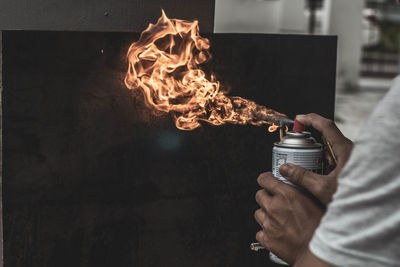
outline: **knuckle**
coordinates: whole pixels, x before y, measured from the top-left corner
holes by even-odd
[[[322,179],[320,179],[316,185],[316,190],[319,195],[322,195],[328,190],[329,186],[328,182]]]
[[[324,127],[331,129],[337,128],[336,127],[336,126],[333,120],[329,119],[324,119],[324,122],[323,123]]]
[[[257,232],[256,236],[256,240],[260,242],[262,245],[264,242],[264,236],[262,232],[263,231],[258,231],[260,232]]]
[[[291,190],[285,190],[287,191],[283,191],[282,194],[281,194],[285,201],[286,202],[290,203],[294,201],[295,199],[295,195],[293,191]]]
[[[295,168],[293,168],[292,173],[292,177],[294,180],[294,182],[301,186],[303,186],[304,181],[304,177],[307,173],[307,170],[303,168],[299,167]]]
[[[258,184],[262,184],[261,183],[263,179],[266,175],[266,173],[262,173],[258,176],[257,180]]]
[[[259,185],[262,179],[261,175],[260,174],[257,178],[257,182]]]
[[[301,177],[300,180],[300,184],[301,186],[305,186],[306,184],[306,180],[310,180],[313,174],[312,172],[306,169],[302,169]]]
[[[256,219],[257,221],[258,217],[258,211],[257,209],[254,213],[254,219]]]
[[[329,187],[329,185],[328,181],[324,180],[321,180],[320,185],[320,191],[323,192],[324,192],[328,191]]]
[[[267,206],[269,207],[265,207],[268,209],[266,209],[268,213],[271,217],[276,217],[277,213],[278,215],[279,208],[274,204],[272,204],[276,202],[271,202],[273,203],[269,203],[271,204]]]
[[[261,185],[267,181],[272,175],[272,173],[270,172],[265,172],[261,174],[260,174],[257,179],[258,184]]]
[[[264,177],[268,174],[268,172],[264,172],[260,174],[259,173],[258,179],[262,179]]]
[[[264,190],[261,189],[257,191],[255,197],[255,198],[257,202],[261,201],[262,196],[260,195],[262,195],[262,191]]]
[[[277,195],[282,194],[282,182],[281,182],[277,180],[274,181],[269,184],[269,187],[271,191],[276,193]]]
[[[319,116],[315,113],[310,113],[306,115],[313,118],[317,116]]]
[[[311,192],[321,203],[326,204],[327,204],[327,199],[331,198],[330,197],[330,195],[325,184],[324,183],[320,183],[316,185],[316,187],[315,192]]]
[[[272,191],[276,192],[274,191],[279,191],[279,185],[278,183],[274,181],[275,182],[270,183],[269,187],[271,190]]]
[[[261,236],[260,232],[262,231],[260,231],[256,233],[256,240],[260,242],[261,244]]]
[[[311,121],[318,121],[321,117],[321,116],[315,113],[310,113],[307,115]]]
[[[326,118],[325,121],[326,124],[329,125],[334,125],[334,124],[333,120]]]
[[[280,231],[276,229],[272,230],[269,230],[269,234],[271,238],[272,239],[277,240],[281,239],[284,235],[284,232],[282,231]]]
[[[255,217],[260,218],[262,217],[260,216],[262,212],[262,210],[261,209],[257,209],[254,214]]]
[[[324,181],[319,183],[318,182],[315,186],[315,190],[311,193],[324,204],[327,204],[332,197],[333,193],[334,193],[334,189],[332,188],[331,187],[328,182]]]
[[[262,216],[261,213],[262,213],[261,209],[259,209],[255,211],[254,214],[254,218],[256,221],[257,222],[260,224]]]
[[[264,229],[268,229],[270,225],[268,220],[264,220],[262,223],[262,228]]]
[[[329,119],[319,115],[315,113],[311,113],[307,115],[309,115],[309,119],[319,128],[331,127],[329,126],[334,125],[334,123],[333,121]]]

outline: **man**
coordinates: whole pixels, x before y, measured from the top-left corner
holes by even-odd
[[[326,210],[298,190],[275,179],[270,172],[259,175],[258,182],[263,189],[257,192],[256,199],[261,208],[255,212],[255,218],[262,228],[256,235],[257,241],[284,260],[296,267],[355,266],[400,266],[400,78],[396,78],[392,87],[365,124],[352,150],[353,143],[342,135],[333,122],[315,114],[299,115],[295,118],[307,126],[311,126],[320,131],[331,144],[338,161],[337,168],[327,175],[319,175],[292,164],[281,165],[280,172],[285,178],[307,189],[323,204],[327,205]]]

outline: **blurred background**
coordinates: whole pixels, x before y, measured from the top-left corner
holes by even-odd
[[[390,87],[392,81],[399,71],[400,65],[399,59],[400,35],[400,4],[395,0],[216,0],[214,32],[219,33],[262,33],[311,34],[338,35],[338,47],[335,120],[339,127],[346,136],[353,140],[356,138],[365,120]]]

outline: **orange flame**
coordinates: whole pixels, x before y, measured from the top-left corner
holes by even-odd
[[[274,122],[272,125],[268,127],[268,132],[269,132],[271,133],[276,131],[276,130],[280,128],[280,126],[275,124]],[[288,132],[289,129],[287,125],[285,125],[285,132]]]
[[[272,125],[268,127],[268,131],[271,132],[271,133],[276,131],[279,127],[279,126],[274,123]]]
[[[205,73],[198,65],[206,62],[211,59],[209,39],[199,36],[198,21],[188,21],[167,18],[163,10],[162,15],[155,25],[151,24],[142,32],[138,41],[131,44],[127,54],[129,66],[125,79],[125,84],[129,89],[142,91],[146,105],[158,113],[171,113],[175,120],[176,127],[182,130],[192,130],[200,126],[202,121],[215,125],[221,125],[227,123],[260,125],[273,123],[268,118],[285,115],[259,105],[252,101],[238,97],[228,97],[214,76],[207,77]],[[254,114],[262,115],[262,119]]]

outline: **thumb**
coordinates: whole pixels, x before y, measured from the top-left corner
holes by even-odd
[[[314,195],[318,197],[318,196],[320,192],[318,192],[319,184],[322,179],[317,179],[321,176],[308,170],[304,168],[290,163],[286,163],[286,164],[281,165],[279,169],[280,174],[288,180],[306,189],[312,193]]]

